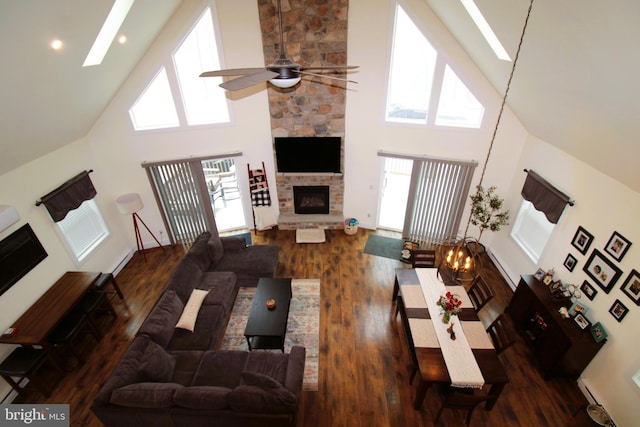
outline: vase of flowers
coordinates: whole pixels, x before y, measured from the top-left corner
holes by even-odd
[[[450,292],[446,292],[445,296],[441,296],[437,303],[437,305],[441,307],[443,312],[442,323],[448,324],[452,315],[457,316],[461,310],[461,306],[462,302],[459,297],[459,296]]]

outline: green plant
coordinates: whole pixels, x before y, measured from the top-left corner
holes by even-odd
[[[503,225],[508,225],[509,215],[509,210],[502,210],[504,200],[495,193],[497,187],[491,186],[485,190],[480,184],[476,188],[476,193],[470,196],[471,202],[472,200],[470,223],[478,227],[480,231],[477,241],[479,242],[484,231],[488,229],[491,231],[499,231]]]

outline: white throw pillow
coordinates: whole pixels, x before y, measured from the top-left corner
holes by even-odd
[[[208,290],[194,289],[191,294],[189,300],[185,306],[182,314],[176,325],[177,328],[185,329],[193,332],[195,327],[196,320],[201,306],[209,291]]]

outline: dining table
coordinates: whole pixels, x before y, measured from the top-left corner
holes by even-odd
[[[487,410],[492,410],[509,379],[495,349],[473,307],[463,286],[445,286],[439,278],[437,268],[397,268],[396,272],[393,293],[393,299],[400,315],[410,349],[413,353],[419,380],[413,408],[420,409],[430,386],[440,384],[463,387],[488,388]],[[446,341],[452,339],[443,332],[449,325],[443,323],[441,313],[436,304],[438,298],[433,296],[448,291],[459,297],[463,303],[457,316],[452,317],[457,337],[455,344]]]

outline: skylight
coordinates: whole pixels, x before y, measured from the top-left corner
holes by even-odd
[[[474,22],[498,58],[507,61],[511,61],[510,57],[489,25],[473,0],[460,0],[463,5]]]
[[[88,54],[83,64],[83,67],[98,65],[102,62],[129,11],[135,0],[115,0],[114,4]]]

